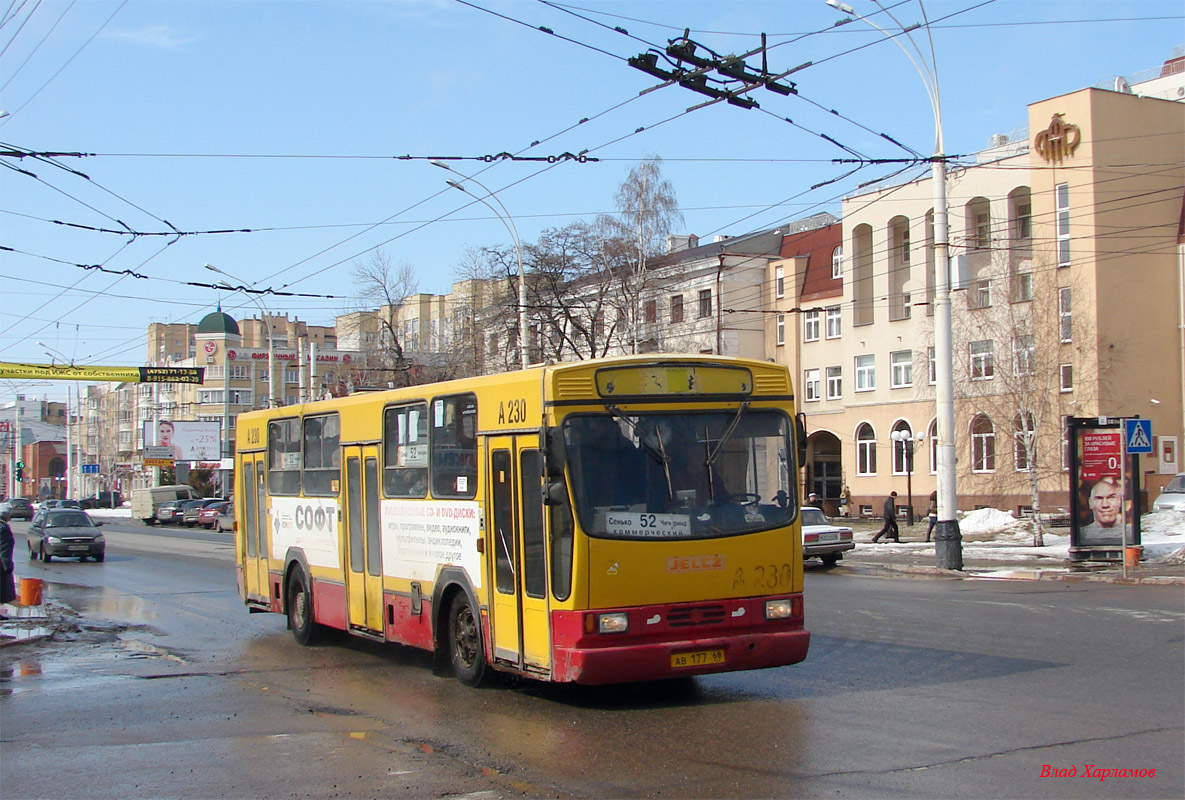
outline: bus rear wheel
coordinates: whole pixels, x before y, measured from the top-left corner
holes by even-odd
[[[314,620],[311,589],[309,583],[302,569],[296,568],[291,575],[288,585],[287,608],[288,625],[297,643],[303,646],[312,645],[319,639],[320,627]]]
[[[453,597],[448,616],[448,645],[450,658],[455,677],[464,685],[474,687],[479,686],[485,678],[486,668],[480,622],[467,595],[463,592],[459,592]]]

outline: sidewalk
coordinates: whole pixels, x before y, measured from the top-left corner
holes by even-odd
[[[980,533],[971,514],[967,516],[967,530],[962,533],[963,571],[943,570],[936,566],[935,545],[924,541],[929,521],[923,518],[911,527],[900,521],[901,543],[888,541],[872,542],[872,538],[882,527],[881,520],[833,519],[833,524],[850,526],[855,532],[856,549],[845,553],[839,566],[867,574],[928,576],[962,579],[1097,581],[1137,585],[1185,585],[1185,518],[1160,524],[1150,516],[1144,518],[1149,528],[1144,537],[1145,553],[1140,565],[1125,569],[1122,564],[1073,564],[1068,561],[1069,534],[1066,528],[1046,528],[1043,547],[1033,547],[1029,523],[1016,522],[1001,530]]]

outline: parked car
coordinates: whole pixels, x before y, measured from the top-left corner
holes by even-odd
[[[10,511],[10,516],[14,519],[18,518],[31,520],[34,514],[34,510],[32,502],[26,498],[20,497],[8,498],[6,502]]]
[[[231,532],[235,531],[235,511],[233,501],[228,501],[222,511],[218,514],[215,526],[215,530],[222,532],[224,531]]]
[[[175,484],[134,490],[131,499],[131,514],[133,518],[142,520],[145,524],[152,525],[159,521],[157,513],[162,504],[171,501],[184,501],[197,499],[198,495],[192,486],[184,484]]]
[[[197,524],[202,527],[213,529],[215,528],[219,514],[221,514],[230,501],[221,500],[216,502],[208,504],[199,511]]]
[[[68,508],[46,508],[36,514],[28,531],[27,544],[30,558],[49,562],[54,557],[76,557],[83,562],[89,557],[101,562],[105,559],[105,538],[99,529],[102,523],[95,523],[85,511]]]
[[[171,500],[159,504],[156,509],[154,519],[157,524],[168,524],[179,523],[181,520],[181,509],[180,507],[183,503],[191,501],[179,500]]]
[[[201,498],[185,502],[180,506],[181,510],[180,522],[187,527],[193,527],[198,523],[198,519],[200,512],[205,506],[222,501],[222,498]]]
[[[1175,475],[1163,489],[1153,504],[1153,511],[1159,511],[1170,510],[1174,511],[1185,512],[1185,472]]]
[[[94,496],[83,498],[80,502],[83,509],[108,508],[112,508],[121,506],[123,502],[122,494],[117,491],[103,491]]]
[[[832,566],[840,560],[844,552],[854,549],[853,530],[849,527],[832,525],[819,508],[804,507],[800,510],[802,525],[804,558],[819,557],[825,566]]]
[[[70,508],[82,510],[81,501],[69,499],[54,499],[46,501],[44,507],[48,509],[57,508]]]

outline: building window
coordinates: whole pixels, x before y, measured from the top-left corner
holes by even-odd
[[[1068,183],[1057,184],[1055,192],[1056,198],[1056,222],[1058,267],[1070,266],[1070,227],[1069,194]]]
[[[670,299],[670,319],[671,323],[682,323],[684,318],[683,299],[683,295],[673,295]]]
[[[928,435],[928,446],[930,462],[930,473],[935,475],[937,474],[938,454],[937,420],[931,422]]]
[[[890,354],[891,370],[891,388],[906,388],[912,386],[912,364],[913,360],[912,351],[906,350],[893,352]]]
[[[712,293],[711,289],[699,290],[698,297],[698,317],[702,319],[710,317],[712,313]]]
[[[832,279],[840,279],[843,277],[842,258],[842,246],[838,246],[834,248],[832,255]]]
[[[780,266],[775,267],[775,275],[774,279],[775,285],[775,298],[783,298],[785,294],[784,279],[784,267]]]
[[[1017,336],[1014,341],[1014,373],[1019,376],[1030,376],[1035,374],[1035,340],[1033,335],[1023,334]]]
[[[1031,471],[1033,467],[1032,454],[1032,446],[1035,442],[1035,427],[1033,418],[1031,413],[1025,415],[1023,419],[1021,415],[1017,415],[1014,419],[1014,466],[1016,471],[1021,472]]]
[[[876,474],[876,445],[875,432],[870,424],[864,423],[859,428],[857,434],[857,474],[861,476],[870,476]]]
[[[974,215],[974,232],[973,247],[977,249],[988,249],[991,245],[991,228],[990,213],[986,211],[977,211]]]
[[[1026,272],[1013,275],[1012,288],[1013,286],[1012,301],[1017,303],[1022,302],[1030,302],[1033,298],[1033,277],[1031,273]]]
[[[299,383],[299,370],[290,370],[284,370],[284,379],[286,383]]]
[[[785,313],[779,313],[776,317],[776,345],[781,346],[785,345]]]
[[[972,422],[971,432],[972,446],[972,471],[979,473],[994,472],[995,468],[994,459],[994,450],[995,440],[994,426],[990,418],[985,415],[981,414],[976,416]]]
[[[230,368],[230,378],[236,380],[247,380],[250,376],[250,367],[247,365],[232,365]]]
[[[975,380],[987,380],[994,377],[994,342],[989,340],[970,342],[969,348],[970,358],[970,379]]]
[[[912,472],[913,468],[912,458],[913,454],[913,446],[918,443],[912,438],[912,431],[910,425],[904,421],[900,421],[894,427],[894,432],[902,432],[906,434],[910,434],[910,438],[905,440],[892,439],[893,464],[892,469],[894,475],[903,475]]]
[[[1018,203],[1015,210],[1014,229],[1015,237],[1019,240],[1029,240],[1032,236],[1031,213],[1031,203]]]
[[[862,355],[855,357],[855,366],[856,382],[855,391],[860,392],[867,391],[871,391],[875,389],[875,355]]]
[[[1067,343],[1072,342],[1072,293],[1070,287],[1059,288],[1058,303],[1059,329],[1059,339],[1061,343]]]
[[[1062,393],[1071,392],[1073,389],[1073,369],[1072,364],[1060,364],[1060,390]]]
[[[967,297],[968,307],[972,309],[983,309],[991,306],[991,282],[987,279],[978,279],[970,282]]]
[[[657,300],[647,300],[644,305],[644,322],[652,324],[657,321]]]
[[[804,397],[806,402],[817,401],[820,399],[820,369],[810,369],[805,371],[804,376]]]
[[[827,399],[832,400],[842,398],[842,368],[838,366],[826,367],[827,395]]]
[[[936,385],[936,366],[935,347],[931,346],[927,348],[928,376],[928,381],[929,385]]]
[[[820,337],[820,317],[818,309],[804,312],[804,341],[809,342],[818,341]]]
[[[832,339],[840,338],[842,334],[842,324],[841,305],[827,307],[825,311],[826,321],[826,339]]]

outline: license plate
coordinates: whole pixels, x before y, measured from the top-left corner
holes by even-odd
[[[85,550],[90,549],[88,545],[82,544],[84,545],[69,545],[68,548],[70,550]]]
[[[725,660],[725,654],[723,649],[708,650],[677,653],[671,655],[671,667],[675,669],[701,666],[722,664]]]
[[[818,536],[818,542],[822,543],[827,542],[833,542],[838,540],[838,533],[820,533]]]

